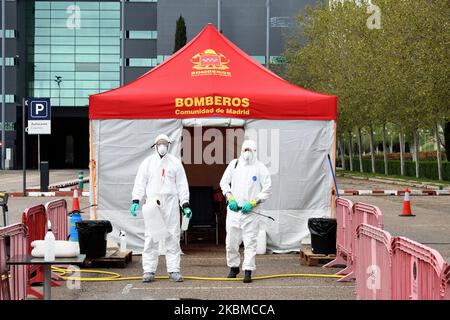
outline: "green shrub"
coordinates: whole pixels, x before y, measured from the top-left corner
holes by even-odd
[[[421,178],[425,178],[434,180],[438,180],[438,174],[437,161],[429,161],[423,160],[419,162],[419,175]],[[400,160],[388,160],[388,174],[393,175],[400,175]],[[415,161],[404,161],[404,176],[415,177]],[[450,181],[450,162],[446,161],[442,161],[442,178],[446,181]],[[375,172],[380,174],[384,174],[384,160],[375,160]],[[371,159],[363,159],[362,162],[363,168],[363,172],[372,173]],[[354,156],[353,161],[353,171],[360,172],[359,158]],[[350,161],[348,157],[345,158],[346,166],[346,170],[350,170]],[[337,164],[340,165],[340,158]]]

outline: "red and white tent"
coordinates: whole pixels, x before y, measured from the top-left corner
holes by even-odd
[[[142,221],[130,219],[128,211],[135,174],[140,163],[150,152],[149,147],[158,133],[167,133],[174,142],[171,149],[172,154],[180,156],[182,128],[190,126],[243,126],[247,134],[257,140],[259,149],[272,145],[271,157],[265,160],[272,163],[273,196],[264,205],[266,211],[276,218],[276,223],[267,226],[268,248],[277,251],[300,250],[299,241],[308,234],[306,222],[309,217],[326,215],[330,213],[332,179],[327,160],[327,154],[334,155],[335,122],[337,114],[337,97],[310,91],[291,84],[262,66],[233,44],[209,24],[191,41],[169,59],[131,83],[106,92],[89,96],[89,115],[91,126],[91,202],[98,205],[92,212],[93,218],[110,220],[115,228],[127,231],[133,248],[138,251],[143,247],[143,232]],[[277,164],[272,162],[275,155]]]

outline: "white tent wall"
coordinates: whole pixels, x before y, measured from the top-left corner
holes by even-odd
[[[275,222],[260,219],[266,224],[268,239],[267,248],[274,252],[299,251],[301,239],[308,235],[307,220],[311,217],[329,216],[332,179],[326,154],[332,155],[333,139],[333,121],[287,120],[249,120],[245,122],[246,136],[255,139],[258,143],[258,154],[261,161],[267,165],[272,175],[273,191],[272,197],[262,205],[264,212],[275,218]],[[108,237],[118,242],[119,229],[127,233],[127,244],[136,254],[142,251],[144,240],[144,234],[142,216],[140,212],[136,218],[131,217],[128,210],[131,202],[131,193],[138,168],[143,159],[150,155],[150,147],[158,133],[167,133],[174,142],[170,152],[180,158],[182,128],[186,121],[181,119],[153,120],[92,120],[92,144],[94,151],[96,185],[93,191],[91,182],[91,203],[97,202],[96,214],[99,220],[110,220],[115,230]],[[91,170],[91,181],[93,181],[93,174]]]
[[[332,176],[329,166],[327,154],[332,155],[333,139],[333,121],[285,120],[251,120],[246,123],[246,136],[259,132],[258,137],[253,137],[258,143],[260,160],[268,166],[271,173],[273,194],[262,206],[264,213],[273,217],[276,222],[266,219],[260,219],[266,224],[267,236],[267,249],[278,253],[300,250],[300,241],[309,234],[307,222],[310,217],[330,216],[330,200],[332,184]],[[264,131],[269,132],[278,129],[278,149],[275,142],[265,138]],[[272,152],[278,152],[278,160],[276,154],[272,154],[264,159],[261,155],[267,144],[271,145]],[[270,161],[278,162],[278,165],[270,163]]]
[[[107,236],[118,243],[120,230],[125,231],[127,236],[127,247],[138,253],[142,252],[144,240],[143,218],[140,210],[137,217],[132,217],[129,212],[132,191],[136,174],[142,161],[151,154],[151,147],[158,134],[165,133],[174,141],[170,149],[170,153],[179,157],[181,153],[181,140],[182,128],[181,119],[157,120],[148,120],[92,120],[92,126],[93,144],[96,167],[96,187],[95,194],[97,199],[96,218],[100,220],[109,220],[113,226],[113,232]]]

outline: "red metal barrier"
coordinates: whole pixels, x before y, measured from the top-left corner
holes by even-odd
[[[51,201],[46,203],[45,206],[47,217],[51,223],[52,227],[52,231],[54,234],[56,240],[61,240],[66,241],[68,238],[68,226],[67,209],[67,205],[66,200],[62,199]]]
[[[354,261],[356,282],[357,296],[357,300],[392,300],[391,281],[391,261],[392,253],[391,249],[393,238],[389,233],[381,229],[365,224],[361,224],[357,229],[357,236],[355,244],[355,252],[358,259]]]
[[[396,237],[392,244],[392,298],[395,300],[438,300],[448,298],[448,279],[442,279],[448,267],[441,255],[435,250],[416,242],[403,237]]]
[[[447,266],[444,271],[442,277],[441,276],[442,285],[445,289],[443,299],[446,300],[450,300],[450,266],[448,263]]]
[[[347,268],[346,268],[337,274],[346,274],[346,276],[338,280],[340,282],[350,281],[355,279],[354,271],[355,271],[354,265],[357,258],[355,250],[356,232],[360,224],[364,223],[378,228],[383,229],[382,214],[379,208],[373,205],[358,202],[353,205],[353,214],[351,220],[351,230],[352,228],[351,237],[351,248],[352,248],[349,259],[347,259]]]
[[[43,205],[37,205],[32,207],[25,209],[22,215],[22,221],[28,228],[28,245],[27,253],[30,254],[32,250],[31,243],[36,240],[43,240],[45,236],[47,229],[47,218],[45,208]],[[43,283],[44,279],[43,268],[37,265],[29,265],[29,279],[27,289],[28,294],[30,294],[40,299],[43,299],[43,295],[35,289],[31,287],[32,284],[39,283]]]
[[[336,247],[336,259],[323,266],[325,268],[329,268],[338,265],[343,265],[347,266],[347,260],[351,257],[352,233],[353,231],[351,221],[352,223],[353,207],[353,202],[344,198],[336,198],[336,218],[337,222]]]
[[[9,237],[9,257],[24,255],[27,253],[27,227],[23,224],[15,224],[0,228],[0,300],[22,300],[26,298],[27,294],[28,272],[26,265],[18,265],[10,266],[9,271],[6,263],[8,256],[6,241]]]

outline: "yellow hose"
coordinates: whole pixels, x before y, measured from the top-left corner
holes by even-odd
[[[105,281],[119,281],[142,280],[142,276],[123,277],[119,274],[115,272],[96,270],[68,270],[64,268],[56,267],[52,267],[52,270],[59,274],[59,275],[63,280],[82,281],[90,282]],[[307,277],[330,278],[334,278],[338,279],[344,277],[341,275],[319,274],[275,274],[277,275],[262,276],[252,277],[253,280],[261,280],[278,278],[291,277]],[[189,280],[221,281],[242,281],[244,278],[222,278],[189,276],[185,276],[182,278]],[[92,278],[75,277],[71,276],[64,276],[67,274],[76,272],[85,273],[89,273],[104,274],[109,275],[108,277]],[[155,279],[168,279],[168,276],[156,276]]]

